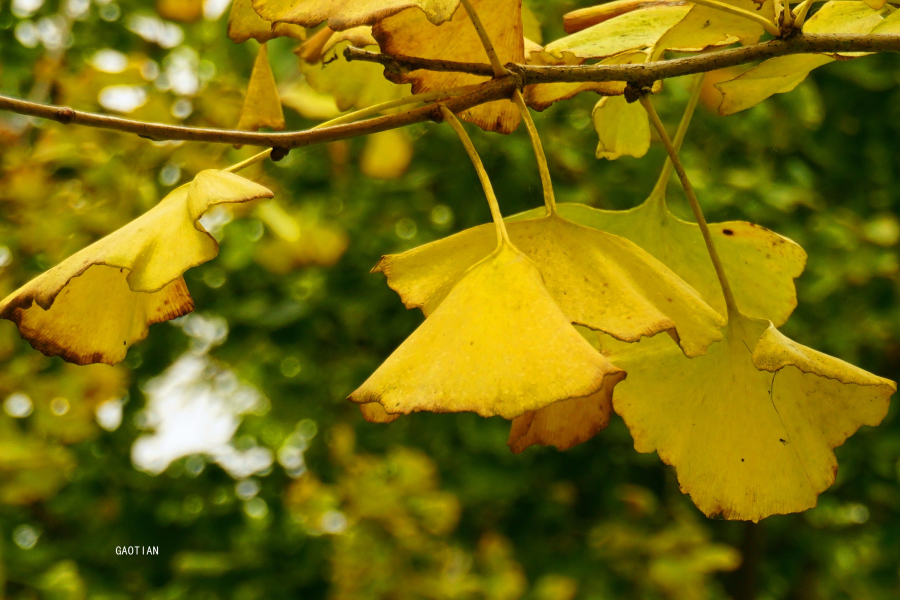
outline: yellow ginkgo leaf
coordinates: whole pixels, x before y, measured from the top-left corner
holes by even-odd
[[[900,33],[900,9],[888,16],[870,32],[874,34],[895,34]]]
[[[695,291],[663,264],[626,239],[574,223],[556,215],[508,223],[507,227],[512,242],[537,265],[548,291],[571,322],[605,332],[623,341],[636,341],[641,337],[668,331],[675,336],[688,356],[700,355],[711,342],[720,339],[723,319],[708,306]],[[426,315],[433,313],[470,267],[490,254],[494,244],[493,224],[473,228],[400,254],[384,256],[372,271],[384,271],[390,285],[400,296],[407,308],[421,308]]]
[[[367,136],[366,144],[360,158],[360,169],[366,176],[379,179],[395,179],[400,177],[407,171],[413,155],[413,143],[406,131],[399,129],[393,129]]]
[[[604,21],[549,44],[544,48],[547,54],[560,59],[567,53],[583,59],[596,58],[604,58],[628,51],[646,50],[654,47],[663,35],[688,15],[692,7],[689,3],[659,3],[638,10],[634,10]]]
[[[461,0],[303,0],[252,0],[253,7],[261,17],[269,21],[293,23],[307,27],[314,27],[326,21],[332,30],[342,30],[363,25],[370,25],[381,19],[406,9],[414,8],[420,10],[428,21],[436,25],[449,20],[459,6]]]
[[[723,97],[719,110],[721,115],[730,115],[751,107],[776,94],[789,92],[802,82],[812,70],[829,63],[838,58],[847,59],[862,55],[862,53],[842,53],[829,55],[821,54],[806,54],[778,57],[767,60],[731,80],[716,84]],[[881,11],[874,11],[864,3],[856,1],[835,1],[827,3],[803,25],[803,32],[821,34],[828,33],[863,34],[871,32],[881,26],[891,11],[886,8]]]
[[[596,158],[614,160],[622,156],[642,157],[648,152],[650,144],[650,127],[646,111],[638,102],[628,103],[623,96],[603,97],[595,106],[592,112],[593,123],[599,139],[596,154]]]
[[[579,204],[562,203],[558,205],[559,214],[575,223],[626,238],[663,263],[701,295],[705,302],[722,315],[726,314],[725,299],[698,225],[681,220],[670,213],[665,200],[666,187],[672,167],[667,163],[653,191],[646,201],[635,208],[623,211],[602,210]],[[769,230],[748,222],[732,221],[710,224],[709,228],[738,303],[749,316],[769,319],[778,326],[787,321],[797,304],[794,281],[803,271],[807,257],[805,251],[793,241]],[[544,209],[535,209],[510,217],[511,221],[537,218]]]
[[[277,37],[290,37],[300,40],[306,40],[305,29],[296,25],[285,23],[279,23],[275,24],[260,17],[254,10],[251,4],[251,0],[234,0],[229,16],[227,34],[234,43],[242,43],[250,39],[254,39],[260,43],[264,43]]]
[[[267,45],[263,42],[260,46],[253,68],[237,128],[243,130],[257,130],[263,127],[268,127],[275,130],[285,129],[285,121],[277,88],[268,57]]]
[[[605,388],[611,388],[626,375],[611,364],[577,333],[543,285],[540,272],[528,258],[508,243],[504,243],[464,274],[440,305],[349,399],[360,404],[379,402],[390,415],[418,411],[449,412],[473,411],[484,417],[498,415],[510,419],[561,400],[592,395]]]
[[[373,28],[373,34],[383,52],[432,59],[472,62],[485,62],[487,58],[479,37],[466,11],[462,9],[456,11],[452,18],[438,26],[431,24],[425,14],[417,8],[410,8],[379,21]],[[502,64],[524,62],[524,41],[521,11],[521,0],[471,0],[472,6],[479,16]],[[486,82],[488,78],[459,73],[416,70],[406,73],[385,72],[385,76],[398,83],[412,83],[413,94]],[[502,100],[475,107],[458,115],[486,130],[510,134],[518,125],[521,116],[513,103]]]
[[[722,341],[712,345],[704,356],[688,360],[667,340],[654,337],[629,346],[610,339],[603,344],[610,358],[627,370],[630,377],[616,388],[613,400],[615,411],[625,420],[634,438],[637,452],[657,452],[665,463],[675,466],[682,491],[708,516],[757,521],[771,515],[803,511],[816,505],[817,496],[834,482],[838,465],[832,450],[863,425],[878,425],[886,414],[896,384],[785,338],[771,323],[734,314]]]
[[[211,260],[218,253],[218,244],[197,221],[212,205],[272,197],[268,189],[229,172],[209,170],[198,174],[192,183],[179,187],[141,217],[75,254],[25,285],[0,302],[0,317],[16,322],[22,336],[41,352],[80,364],[99,362],[114,364],[122,360],[131,344],[146,337],[149,325],[186,314],[194,308],[182,276],[187,269]]]
[[[664,51],[671,49],[682,51],[701,51],[709,47],[721,45],[728,45],[737,41],[745,45],[757,43],[765,31],[762,25],[743,16],[731,14],[708,6],[694,5],[687,16],[665,33],[657,43],[654,52],[654,60],[659,58]],[[752,0],[720,0],[722,4],[744,10],[764,18],[774,23],[774,3],[770,0],[759,2]]]
[[[564,15],[563,24],[565,32],[571,34],[578,32],[603,22],[630,12],[655,6],[664,5],[674,6],[683,4],[683,0],[615,0],[611,2],[575,10]]]
[[[880,10],[886,4],[886,0],[863,0],[869,7],[875,10]]]

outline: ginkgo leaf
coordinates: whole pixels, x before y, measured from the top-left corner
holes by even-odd
[[[251,0],[234,0],[229,16],[227,34],[234,43],[243,43],[250,39],[254,39],[260,43],[264,43],[277,37],[291,37],[302,41],[306,39],[305,29],[296,25],[284,23],[273,23],[262,18],[254,10],[251,4]]]
[[[604,21],[549,44],[544,48],[547,54],[560,59],[567,53],[583,59],[596,58],[604,58],[624,52],[644,50],[654,47],[663,35],[688,15],[692,6],[686,3],[660,3],[638,10],[634,10]]]
[[[777,57],[766,61],[735,78],[715,85],[724,95],[718,112],[723,115],[729,115],[752,107],[775,94],[789,92],[802,82],[812,70],[838,59],[847,59],[862,55],[862,53],[827,54],[806,54]],[[827,3],[803,25],[803,33],[827,33],[864,34],[872,31],[884,23],[884,17],[890,14],[890,10],[874,11],[864,3],[853,1],[835,1]]]
[[[702,358],[687,359],[666,339],[651,338],[629,346],[611,340],[604,346],[610,358],[627,370],[630,377],[616,388],[612,404],[631,430],[637,452],[657,452],[665,463],[675,466],[682,491],[708,516],[757,521],[771,515],[803,511],[816,505],[817,496],[834,482],[838,465],[832,450],[863,425],[878,425],[884,417],[897,384],[796,343],[781,335],[771,323],[734,314],[721,342],[713,344]]]
[[[114,364],[122,360],[131,344],[146,337],[149,325],[186,314],[194,308],[182,276],[187,269],[211,260],[218,253],[218,244],[197,221],[212,205],[272,197],[272,191],[229,172],[209,170],[198,174],[192,183],[179,187],[141,217],[75,254],[25,285],[0,302],[0,317],[16,322],[23,337],[45,354],[80,364],[99,362]]]
[[[257,130],[263,127],[268,127],[275,130],[285,129],[285,122],[283,112],[277,88],[268,57],[267,45],[263,42],[260,46],[253,68],[237,128],[243,130]]]
[[[314,27],[326,21],[332,30],[342,30],[363,25],[371,25],[377,21],[401,11],[412,8],[419,9],[430,23],[437,25],[451,19],[461,0],[303,0],[252,0],[253,7],[261,17],[269,21],[294,23],[306,27]]]
[[[430,23],[425,13],[415,7],[398,13],[377,22],[373,28],[373,33],[383,52],[432,59],[472,62],[485,62],[488,58],[466,10],[457,10],[451,19],[438,26]],[[521,0],[472,0],[471,4],[479,16],[502,63],[524,63],[524,40],[521,13]],[[458,73],[417,70],[406,73],[385,72],[385,76],[397,83],[411,83],[413,94],[475,84],[486,81],[485,77]],[[521,116],[513,103],[503,100],[480,105],[458,115],[486,130],[509,133],[516,129]]]
[[[604,388],[611,388],[626,375],[610,363],[577,333],[543,285],[541,275],[534,263],[508,243],[504,243],[464,274],[440,305],[349,399],[360,404],[378,402],[391,414],[419,411],[448,412],[473,411],[484,417],[498,415],[511,419],[530,410],[536,410],[558,401],[592,395]]]
[[[670,213],[665,202],[665,188],[659,185],[647,201],[632,209],[623,211],[602,210],[580,204],[558,204],[559,214],[576,223],[628,239],[663,263],[700,294],[705,301],[723,316],[726,312],[725,301],[700,231],[696,224],[683,221]],[[738,302],[749,316],[768,319],[779,325],[787,320],[797,303],[794,281],[803,272],[807,256],[803,249],[794,242],[767,229],[748,222],[732,221],[710,224],[709,228]],[[539,215],[541,208],[510,217],[514,219],[529,219]]]
[[[871,33],[880,35],[885,34],[895,34],[900,33],[900,9],[888,16],[871,31]]]
[[[663,264],[626,239],[576,224],[556,215],[508,223],[507,228],[513,244],[535,262],[551,295],[571,322],[605,332],[623,341],[633,341],[665,331],[672,332],[688,356],[700,355],[712,341],[720,339],[723,319],[708,306],[695,291]],[[470,267],[490,254],[494,243],[493,225],[485,224],[400,254],[384,256],[373,270],[385,273],[389,284],[400,296],[407,308],[421,308],[426,315],[433,313]]]
[[[360,158],[360,169],[366,176],[381,179],[395,179],[400,177],[407,171],[413,155],[413,143],[406,131],[399,129],[393,129],[367,136],[366,144]]]
[[[642,157],[648,152],[650,144],[650,126],[646,111],[638,102],[628,103],[623,96],[603,97],[595,106],[592,112],[593,123],[599,139],[596,154],[596,158],[614,160],[622,156]]]
[[[694,5],[687,16],[665,33],[656,44],[653,59],[658,59],[664,51],[671,49],[682,51],[701,51],[709,47],[721,45],[728,45],[737,41],[744,45],[757,43],[765,31],[762,25],[745,17],[728,13],[708,6]],[[775,12],[772,0],[757,2],[753,0],[719,0],[723,4],[744,10],[762,17],[774,23]]]
[[[371,423],[384,424],[391,423],[400,417],[400,414],[389,414],[379,402],[371,402],[358,405],[365,420]]]

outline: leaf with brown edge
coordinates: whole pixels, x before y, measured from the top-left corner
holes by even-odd
[[[400,414],[389,414],[379,402],[371,402],[369,403],[359,404],[359,408],[365,420],[370,423],[383,424],[387,424],[393,422],[401,416]]]
[[[0,317],[16,322],[22,336],[41,352],[79,364],[100,362],[114,364],[124,359],[129,346],[146,337],[149,325],[186,314],[194,308],[182,275],[188,269],[210,260],[218,254],[218,244],[197,221],[213,205],[273,197],[268,189],[229,172],[210,170],[199,173],[191,183],[177,188],[152,209],[137,219],[75,254],[12,293],[0,303]]]
[[[543,285],[541,275],[534,263],[508,243],[504,243],[466,272],[440,305],[349,399],[360,404],[379,402],[390,415],[419,411],[446,412],[472,411],[484,417],[498,415],[509,419],[558,401],[590,395],[615,384],[623,375],[576,332]]]
[[[253,7],[262,18],[275,22],[293,23],[307,27],[314,27],[326,21],[332,30],[342,30],[363,25],[371,25],[380,20],[404,10],[413,9],[420,10],[429,22],[436,25],[449,20],[459,6],[460,0],[264,0],[252,0]]]
[[[432,59],[482,63],[488,60],[476,31],[465,10],[457,10],[451,19],[438,26],[431,24],[421,10],[413,7],[383,19],[374,25],[373,34],[383,52]],[[521,0],[472,0],[472,5],[479,16],[502,63],[524,63],[524,41],[521,11]],[[414,94],[481,83],[489,79],[467,74],[418,70],[399,74],[385,71],[385,76],[397,83],[411,83]],[[503,100],[480,105],[462,113],[460,117],[488,131],[511,133],[518,126],[520,115],[513,102]]]
[[[285,126],[285,122],[282,107],[274,77],[269,61],[267,46],[264,42],[260,47],[254,64],[240,116],[237,129],[255,131],[263,127],[268,127],[274,130],[282,130]]]
[[[250,39],[254,39],[260,43],[264,43],[277,37],[291,37],[302,41],[306,39],[305,29],[296,25],[284,23],[273,23],[262,18],[254,11],[250,0],[234,0],[229,15],[227,35],[234,43],[243,43]]]
[[[785,338],[771,323],[735,314],[722,341],[710,346],[706,355],[688,360],[666,339],[651,338],[629,346],[609,339],[603,341],[604,351],[630,374],[616,389],[613,401],[615,411],[622,416],[633,435],[637,452],[657,452],[663,462],[675,466],[682,491],[708,516],[757,521],[771,515],[798,512],[815,506],[819,494],[833,484],[838,467],[833,450],[864,425],[877,426],[885,416],[896,384]]]
[[[507,223],[511,242],[536,264],[551,295],[571,322],[604,332],[624,341],[633,341],[667,331],[678,339],[686,355],[695,356],[703,353],[708,345],[721,337],[720,328],[725,321],[701,299],[700,295],[663,264],[626,239],[576,224],[556,215]],[[491,254],[494,244],[493,225],[485,224],[399,254],[383,256],[373,270],[387,275],[388,285],[399,294],[407,308],[421,308],[426,315],[432,314],[471,267]]]

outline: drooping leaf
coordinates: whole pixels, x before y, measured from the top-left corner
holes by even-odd
[[[663,35],[657,43],[653,59],[659,58],[664,51],[671,49],[700,51],[713,46],[729,45],[738,41],[744,45],[757,43],[765,31],[762,25],[747,18],[707,6],[694,5],[688,15]],[[773,0],[720,0],[723,4],[744,10],[762,17],[774,23],[775,12]]]
[[[253,7],[261,17],[269,21],[293,23],[307,27],[314,27],[326,21],[332,30],[342,30],[363,25],[371,25],[377,21],[406,9],[414,8],[421,11],[431,23],[437,25],[449,20],[459,6],[459,0],[284,0],[252,0]]]
[[[282,107],[274,77],[269,61],[267,46],[264,42],[260,47],[253,68],[237,128],[243,130],[250,130],[255,131],[263,127],[268,127],[275,130],[285,129],[285,122]]]
[[[448,412],[473,411],[484,417],[498,415],[510,419],[561,400],[586,396],[614,386],[626,374],[609,363],[576,332],[543,285],[541,275],[534,263],[509,244],[504,243],[465,273],[439,306],[419,327],[349,399],[360,404],[378,402],[391,414],[419,411]]]
[[[262,18],[254,11],[250,0],[234,0],[229,15],[227,35],[234,43],[242,43],[250,39],[254,39],[260,43],[264,43],[277,37],[290,37],[300,40],[306,40],[305,29],[296,25],[285,23],[273,23]]]
[[[123,359],[130,345],[146,337],[149,325],[184,315],[194,308],[182,275],[187,269],[211,260],[218,252],[218,244],[197,221],[205,211],[215,204],[241,202],[273,196],[268,189],[229,172],[209,170],[198,174],[192,183],[179,187],[141,217],[75,254],[25,285],[0,302],[0,317],[16,322],[22,336],[41,352],[79,364],[100,362],[115,364]]]
[[[681,490],[708,516],[757,521],[770,515],[798,512],[815,506],[817,496],[834,482],[838,465],[832,450],[863,425],[878,425],[885,416],[896,384],[785,338],[771,323],[736,315],[729,323],[723,340],[710,346],[706,355],[688,360],[667,339],[651,338],[629,346],[609,339],[603,347],[613,361],[627,370],[630,377],[616,388],[613,404],[632,432],[638,452],[657,452],[663,461],[676,467]]]
[[[690,356],[701,354],[712,341],[720,339],[720,328],[724,321],[700,297],[696,292],[663,264],[626,239],[574,223],[556,215],[507,223],[511,241],[536,264],[551,295],[571,322],[608,333],[621,340],[630,341],[668,331],[678,338],[686,354]],[[372,271],[384,271],[390,285],[400,296],[407,308],[421,308],[426,315],[433,313],[471,266],[491,254],[494,241],[492,224],[476,227],[401,254],[384,256]]]
[[[646,112],[639,102],[628,103],[623,96],[603,97],[595,106],[592,112],[592,118],[599,140],[596,152],[596,158],[614,160],[622,156],[643,157],[650,148],[650,126]]]
[[[487,57],[476,31],[464,9],[457,10],[451,19],[438,26],[432,24],[420,9],[410,8],[379,21],[372,29],[382,51],[386,53],[465,62],[487,62]],[[524,40],[521,13],[521,0],[472,0],[471,4],[479,16],[502,63],[524,63]],[[385,71],[385,76],[398,83],[412,83],[413,94],[486,82],[488,78],[458,73],[417,70],[399,74]],[[513,103],[503,100],[478,106],[458,115],[486,130],[510,134],[518,126],[520,115]]]
[[[807,54],[777,57],[766,61],[733,79],[716,85],[724,97],[719,108],[719,114],[729,115],[752,107],[775,94],[789,92],[802,82],[812,70],[838,59],[847,59],[862,55],[862,53],[841,53],[837,54]],[[844,0],[828,2],[803,24],[802,30],[806,33],[826,33],[863,34],[871,32],[884,23],[884,17],[891,13],[887,10],[874,11],[864,3]]]

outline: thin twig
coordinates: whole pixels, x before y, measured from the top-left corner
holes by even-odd
[[[729,322],[733,322],[740,315],[723,266],[696,195],[679,158],[678,153],[672,143],[648,95],[644,95],[640,99],[663,143],[680,179],[702,234],[715,269],[723,292],[727,308]]]
[[[509,243],[509,238],[503,218],[499,208],[498,202],[490,181],[482,162],[470,138],[455,115],[444,105],[440,107],[444,118],[456,132],[467,152],[482,184],[490,209],[497,233],[499,247],[504,241]]]
[[[252,145],[287,149],[366,135],[432,120],[440,120],[440,111],[434,106],[425,106],[409,111],[375,118],[359,122],[297,132],[265,133],[190,127],[140,121],[75,110],[69,108],[36,103],[0,95],[0,109],[68,124],[76,124],[131,133],[154,140],[180,140]],[[484,103],[508,98],[517,87],[513,78],[503,78],[476,85],[474,92],[447,100],[445,104],[452,110],[460,112]]]

